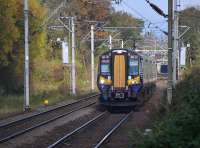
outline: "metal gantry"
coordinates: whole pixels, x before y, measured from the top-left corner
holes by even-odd
[[[76,46],[75,42],[76,44],[75,39],[75,24],[74,19],[76,18],[72,17],[61,17],[57,20],[62,24],[60,25],[50,26],[49,28],[51,29],[64,28],[68,30],[69,32],[69,36],[71,39],[71,43],[72,57],[71,68],[72,74],[71,72],[72,83],[71,81],[72,87],[72,94],[75,95],[76,95],[76,64],[75,55],[76,57],[75,52]],[[63,19],[67,19],[69,20],[69,24],[67,26],[63,21]]]
[[[45,19],[42,24],[42,26],[46,26],[45,25],[51,18],[57,14],[58,14],[59,10],[65,6],[67,2],[67,0],[63,0],[63,2],[62,2],[51,12],[50,13]]]

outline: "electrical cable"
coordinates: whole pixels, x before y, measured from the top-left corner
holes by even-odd
[[[150,25],[155,26],[153,27],[160,30],[159,31],[163,32],[166,36],[168,33],[160,28],[161,27],[156,26],[155,23],[153,23],[148,19],[144,16],[138,11],[132,7],[131,7],[124,1],[122,1],[123,4],[135,13],[141,17],[144,21],[149,23],[150,24],[149,26],[150,28]]]
[[[145,1],[150,5],[152,9],[156,11],[157,13],[165,18],[169,17],[168,16],[168,15],[164,13],[162,9],[161,9],[156,5],[152,3],[148,0]]]

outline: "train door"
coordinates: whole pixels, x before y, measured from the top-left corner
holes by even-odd
[[[114,88],[117,89],[122,89],[126,87],[126,58],[125,54],[114,54],[113,59],[113,80]]]

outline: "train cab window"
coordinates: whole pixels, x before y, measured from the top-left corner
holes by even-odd
[[[101,73],[106,75],[110,75],[110,68],[109,64],[101,64]]]
[[[139,63],[137,59],[130,59],[129,62],[129,75],[138,75],[139,73]]]

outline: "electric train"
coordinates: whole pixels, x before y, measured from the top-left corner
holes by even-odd
[[[155,84],[157,77],[157,73],[156,62],[151,58],[141,54],[129,49],[113,49],[109,51],[102,54],[99,59],[98,71],[97,84],[98,88],[101,93],[99,100],[101,105],[109,107],[110,106],[134,106],[138,104],[142,100],[140,96],[144,96],[144,95],[149,93],[152,89]]]

